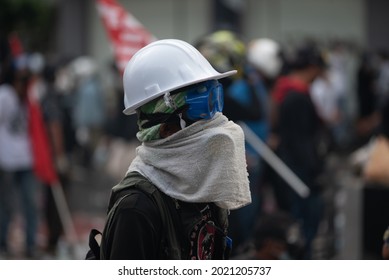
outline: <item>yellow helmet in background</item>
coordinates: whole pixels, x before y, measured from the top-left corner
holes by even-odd
[[[238,69],[238,74],[242,73],[242,69],[244,64],[246,60],[246,47],[244,42],[239,38],[237,34],[231,31],[227,30],[219,30],[208,35],[200,39],[196,46],[197,48],[212,65],[217,71],[223,72],[228,71],[232,69]]]

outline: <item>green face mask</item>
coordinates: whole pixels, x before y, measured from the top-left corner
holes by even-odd
[[[143,117],[145,114],[150,115],[167,114],[171,114],[175,112],[177,108],[182,108],[185,104],[185,98],[186,92],[182,92],[170,96],[172,102],[174,102],[176,108],[169,106],[166,103],[163,96],[152,101],[140,107],[138,114],[138,122],[139,132],[137,133],[137,137],[139,141],[143,142],[160,139],[160,133],[159,135],[160,127],[162,122],[152,126],[148,126],[147,123],[151,120]]]

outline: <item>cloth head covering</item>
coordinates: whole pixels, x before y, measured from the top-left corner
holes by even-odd
[[[142,117],[142,114],[138,114],[138,120],[139,132],[137,133],[137,137],[139,141],[144,142],[160,139],[160,135],[159,133],[160,127],[162,122],[151,127],[144,128],[143,126],[150,120]],[[154,100],[142,106],[140,109],[141,112],[147,114],[156,114],[161,113],[172,114],[176,109],[168,106],[165,101],[163,97]],[[185,104],[185,91],[174,94],[170,96],[175,105],[176,105],[177,109],[182,108]]]

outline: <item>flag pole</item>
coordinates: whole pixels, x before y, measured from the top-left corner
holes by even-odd
[[[66,238],[72,247],[74,248],[77,242],[77,235],[73,221],[71,215],[65,196],[62,185],[59,181],[54,182],[56,183],[51,184],[50,188],[52,192],[63,228]]]

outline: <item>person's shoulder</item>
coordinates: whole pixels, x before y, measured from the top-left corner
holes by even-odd
[[[162,222],[160,212],[161,211],[158,206],[153,200],[151,196],[137,188],[133,188],[123,196],[120,202],[115,210],[116,214],[114,219],[117,220],[124,221],[134,226],[135,220],[137,224],[146,222],[148,224],[158,228]]]
[[[156,208],[156,206],[151,197],[145,192],[138,188],[132,188],[126,192],[123,196],[122,200],[118,206],[119,209],[136,209],[140,211],[148,211],[152,210]]]
[[[159,196],[154,193],[159,191],[154,185],[150,183],[147,179],[137,172],[133,172],[126,175],[120,183],[113,187],[110,201],[110,205],[109,209],[115,208],[115,204],[117,204],[117,211],[123,213],[129,213],[151,217],[151,216],[160,217],[161,210],[158,203]]]
[[[1,84],[0,87],[0,98],[16,99],[16,94],[17,96],[15,89],[11,85],[7,84]]]

